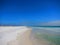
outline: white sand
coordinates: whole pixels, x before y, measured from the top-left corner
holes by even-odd
[[[17,35],[21,35],[25,32],[29,30],[31,30],[31,28],[27,28],[26,26],[4,26],[6,27],[2,26],[0,28],[0,45],[12,45],[12,44],[15,45],[19,45],[16,39],[17,39]],[[22,37],[22,39],[23,39],[23,38]],[[10,43],[11,44],[9,44],[9,43]],[[14,43],[16,44],[13,44]]]

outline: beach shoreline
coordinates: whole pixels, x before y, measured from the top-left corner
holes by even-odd
[[[30,34],[32,30],[32,29],[25,26],[21,26],[15,27],[11,26],[9,27],[5,26],[7,27],[0,27],[1,31],[0,29],[0,37],[3,37],[1,38],[0,39],[0,43],[2,39],[2,43],[0,45],[21,45],[19,44],[24,45],[28,45],[28,44],[32,45],[32,43],[29,38]],[[23,39],[24,39],[24,40],[23,41]],[[27,44],[27,42],[28,42],[28,43]]]

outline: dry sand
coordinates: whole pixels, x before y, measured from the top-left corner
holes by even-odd
[[[33,45],[31,39],[30,41],[30,36],[31,30],[29,30],[25,31],[22,35],[20,34],[18,34],[17,39],[12,41],[8,42],[8,45]]]
[[[32,30],[32,29],[25,26],[20,26],[16,27],[8,26],[10,27],[7,26],[5,27],[0,27],[0,45],[32,45],[32,41],[30,39],[30,34]]]

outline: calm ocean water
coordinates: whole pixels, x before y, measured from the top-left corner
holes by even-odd
[[[41,30],[45,30],[49,31],[60,32],[60,27],[32,27],[33,31],[37,30],[35,31]]]
[[[44,38],[46,40],[55,44],[56,45],[60,45],[60,27],[32,27],[32,35],[35,37],[39,38],[38,41],[40,38],[40,37]]]

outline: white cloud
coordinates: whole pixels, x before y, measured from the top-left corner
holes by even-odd
[[[40,25],[44,26],[60,26],[60,20],[59,21],[55,21],[47,22]]]

